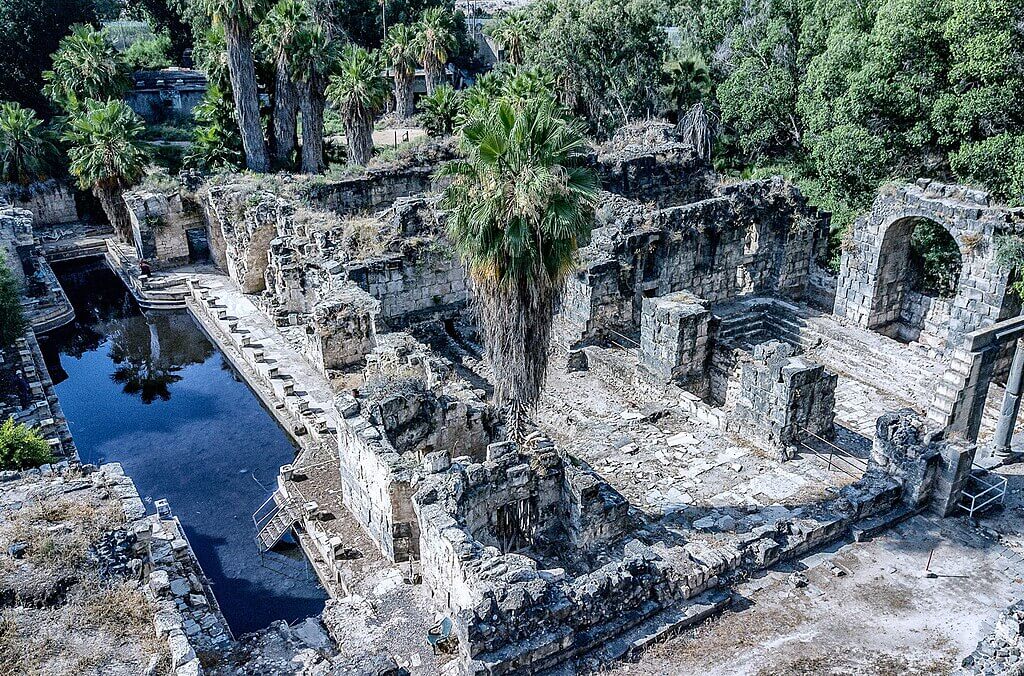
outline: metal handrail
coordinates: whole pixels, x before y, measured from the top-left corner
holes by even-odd
[[[825,439],[805,428],[799,428],[803,433],[825,444],[830,450],[827,461],[827,467],[830,472],[835,464],[836,469],[854,478],[860,478],[858,472],[862,475],[866,468],[867,461],[854,455],[845,449],[826,439]],[[807,445],[801,442],[801,445],[807,447]]]
[[[981,485],[984,489],[976,493],[970,493],[966,485],[961,494],[961,501],[959,506],[967,512],[970,518],[974,518],[975,514],[994,504],[1003,504],[1008,483],[1006,476],[995,475],[995,480],[990,479],[991,473],[985,468],[975,466],[971,473],[968,481],[974,481]],[[996,494],[984,500],[979,504],[979,499],[995,491]]]

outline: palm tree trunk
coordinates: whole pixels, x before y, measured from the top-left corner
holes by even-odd
[[[252,39],[249,31],[242,28],[237,19],[228,18],[224,23],[229,73],[247,166],[251,171],[264,172],[269,171],[269,158],[260,118],[258,92],[252,49]]]
[[[394,93],[396,105],[395,110],[396,116],[401,119],[411,118],[414,112],[413,78],[405,74],[400,74],[396,71],[394,78]]]
[[[441,66],[435,59],[429,58],[424,60],[424,70],[426,94],[429,96],[440,83],[440,74]]]
[[[323,117],[325,101],[322,84],[319,77],[313,75],[305,81],[296,84],[299,95],[299,106],[302,118],[302,149],[301,172],[308,174],[321,174],[324,168],[323,155]]]
[[[97,198],[110,224],[113,228],[116,236],[119,240],[130,245],[134,245],[134,239],[129,214],[122,196],[123,192],[120,186],[96,184],[93,189],[93,193]]]
[[[373,127],[371,115],[361,115],[345,120],[348,149],[348,158],[351,163],[364,166],[368,163],[372,156],[374,147],[372,137]]]
[[[289,75],[288,62],[283,58],[278,58],[276,65],[273,122],[271,144],[275,168],[286,168],[290,166],[291,156],[295,149],[296,139],[296,117],[298,109],[298,97],[296,88]]]

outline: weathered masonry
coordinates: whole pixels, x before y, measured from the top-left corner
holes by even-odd
[[[857,221],[843,249],[834,313],[867,328],[898,336],[911,330],[920,335],[917,340],[925,343],[929,338],[946,353],[962,344],[966,334],[1017,314],[1020,309],[1019,299],[1011,292],[1012,272],[996,260],[996,237],[1013,231],[1024,219],[1024,210],[995,205],[987,193],[962,187],[922,180],[912,185],[886,187],[877,197],[870,212]],[[912,230],[919,219],[930,220],[945,228],[957,242],[963,263],[955,295],[949,302],[922,298],[909,288],[909,250]]]

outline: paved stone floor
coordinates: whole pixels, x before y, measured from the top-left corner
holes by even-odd
[[[983,518],[978,526],[963,518],[942,520],[920,515],[868,542],[842,544],[829,551],[817,553],[738,586],[739,601],[733,609],[717,619],[650,649],[635,662],[618,664],[607,673],[642,676],[688,674],[777,676],[852,674],[901,676],[950,673],[990,630],[1000,611],[1024,593],[1024,464],[1005,468],[1011,487],[1004,510]],[[796,588],[789,576],[801,570],[808,586]]]

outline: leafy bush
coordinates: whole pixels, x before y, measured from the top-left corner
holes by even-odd
[[[25,331],[26,323],[21,304],[19,285],[13,274],[0,256],[0,347],[6,347],[12,345]]]
[[[0,427],[0,470],[19,470],[53,462],[54,458],[49,445],[37,432],[23,424],[16,424],[12,418],[8,418]]]
[[[447,85],[443,85],[434,89],[432,94],[422,99],[421,104],[420,121],[430,136],[444,136],[452,133],[462,107],[462,100],[458,93],[451,87]]]
[[[171,48],[171,41],[169,35],[162,33],[132,43],[122,54],[123,61],[131,71],[146,70],[158,70],[173,65],[169,55]]]

